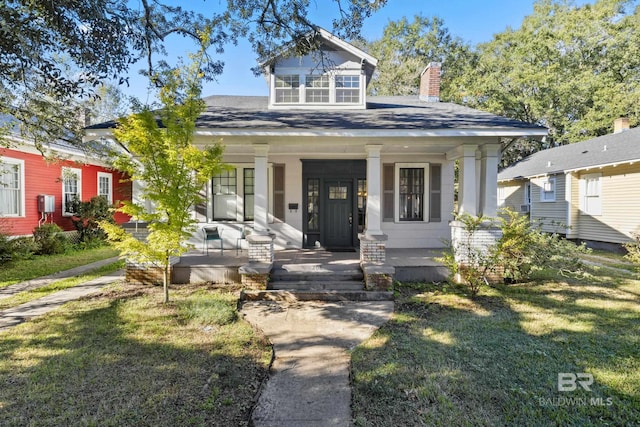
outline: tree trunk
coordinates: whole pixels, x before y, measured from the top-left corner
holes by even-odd
[[[170,279],[169,276],[169,268],[170,262],[169,257],[166,257],[164,262],[163,271],[163,276],[164,298],[164,302],[165,304],[169,302],[169,292],[168,287]]]

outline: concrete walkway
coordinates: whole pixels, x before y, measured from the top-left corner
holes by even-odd
[[[115,272],[108,274],[67,289],[59,291],[38,299],[7,309],[0,311],[0,332],[14,326],[58,308],[62,305],[66,303],[96,292],[104,286],[120,280],[124,278],[124,270],[120,270]],[[82,272],[97,268],[94,266],[83,271]],[[75,275],[82,273],[75,272]]]
[[[20,292],[32,290],[41,287],[46,286],[54,282],[65,278],[74,277],[109,264],[115,263],[119,258],[118,256],[91,263],[45,276],[0,288],[0,300],[11,296]]]
[[[270,375],[252,415],[252,421],[256,427],[331,426],[347,427],[352,425],[351,405],[351,391],[349,383],[350,357],[347,351],[369,337],[377,328],[390,319],[394,306],[392,301],[361,302],[305,302],[301,303],[269,302],[245,302],[241,311],[247,321],[263,331],[273,343],[275,356]]]

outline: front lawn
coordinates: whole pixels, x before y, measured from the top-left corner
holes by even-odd
[[[400,285],[393,319],[353,352],[353,411],[357,426],[439,425],[444,426],[557,425],[637,425],[640,415],[640,282],[629,278],[605,276],[611,271],[595,270],[599,276],[577,280],[555,276],[544,281],[482,289],[477,298],[471,299],[464,288],[450,285]],[[566,374],[560,392],[558,381],[559,374]],[[585,381],[586,389],[573,378]],[[589,375],[593,375],[594,383],[589,385]]]
[[[105,259],[117,256],[119,252],[109,246],[104,246],[97,248],[91,249],[70,251],[67,253],[55,255],[38,255],[31,259],[12,261],[1,266],[0,271],[0,288],[24,281],[55,273]]]
[[[267,373],[271,352],[267,341],[236,315],[237,292],[184,285],[171,291],[172,303],[162,305],[162,288],[118,285],[108,288],[99,295],[65,305],[62,309],[0,333],[0,426],[50,426],[73,425],[134,426],[246,425],[256,392]]]

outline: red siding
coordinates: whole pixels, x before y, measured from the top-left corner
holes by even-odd
[[[131,182],[120,182],[125,176],[121,173],[101,166],[82,164],[67,160],[48,162],[40,155],[2,148],[0,152],[0,156],[24,160],[25,192],[25,217],[13,218],[0,218],[0,225],[4,233],[11,235],[22,235],[31,234],[34,228],[38,226],[41,215],[38,211],[37,196],[43,194],[55,196],[55,211],[46,222],[52,221],[65,230],[74,230],[74,226],[68,217],[62,217],[62,167],[70,167],[81,169],[81,190],[82,200],[88,200],[97,194],[97,176],[99,171],[113,174],[112,182],[114,203],[124,200],[131,200]],[[119,224],[129,220],[128,216],[121,214],[116,214],[115,219]]]

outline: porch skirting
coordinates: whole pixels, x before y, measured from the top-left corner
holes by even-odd
[[[502,236],[502,231],[496,222],[490,221],[483,222],[476,230],[468,230],[462,221],[454,221],[450,222],[452,238],[451,243],[455,256],[457,262],[463,266],[469,266],[474,262],[473,258],[477,259],[482,257],[487,254],[489,247],[495,244]],[[503,272],[497,270],[488,272],[486,278],[491,283],[500,283],[504,280]],[[454,277],[455,282],[461,282],[461,277]]]

